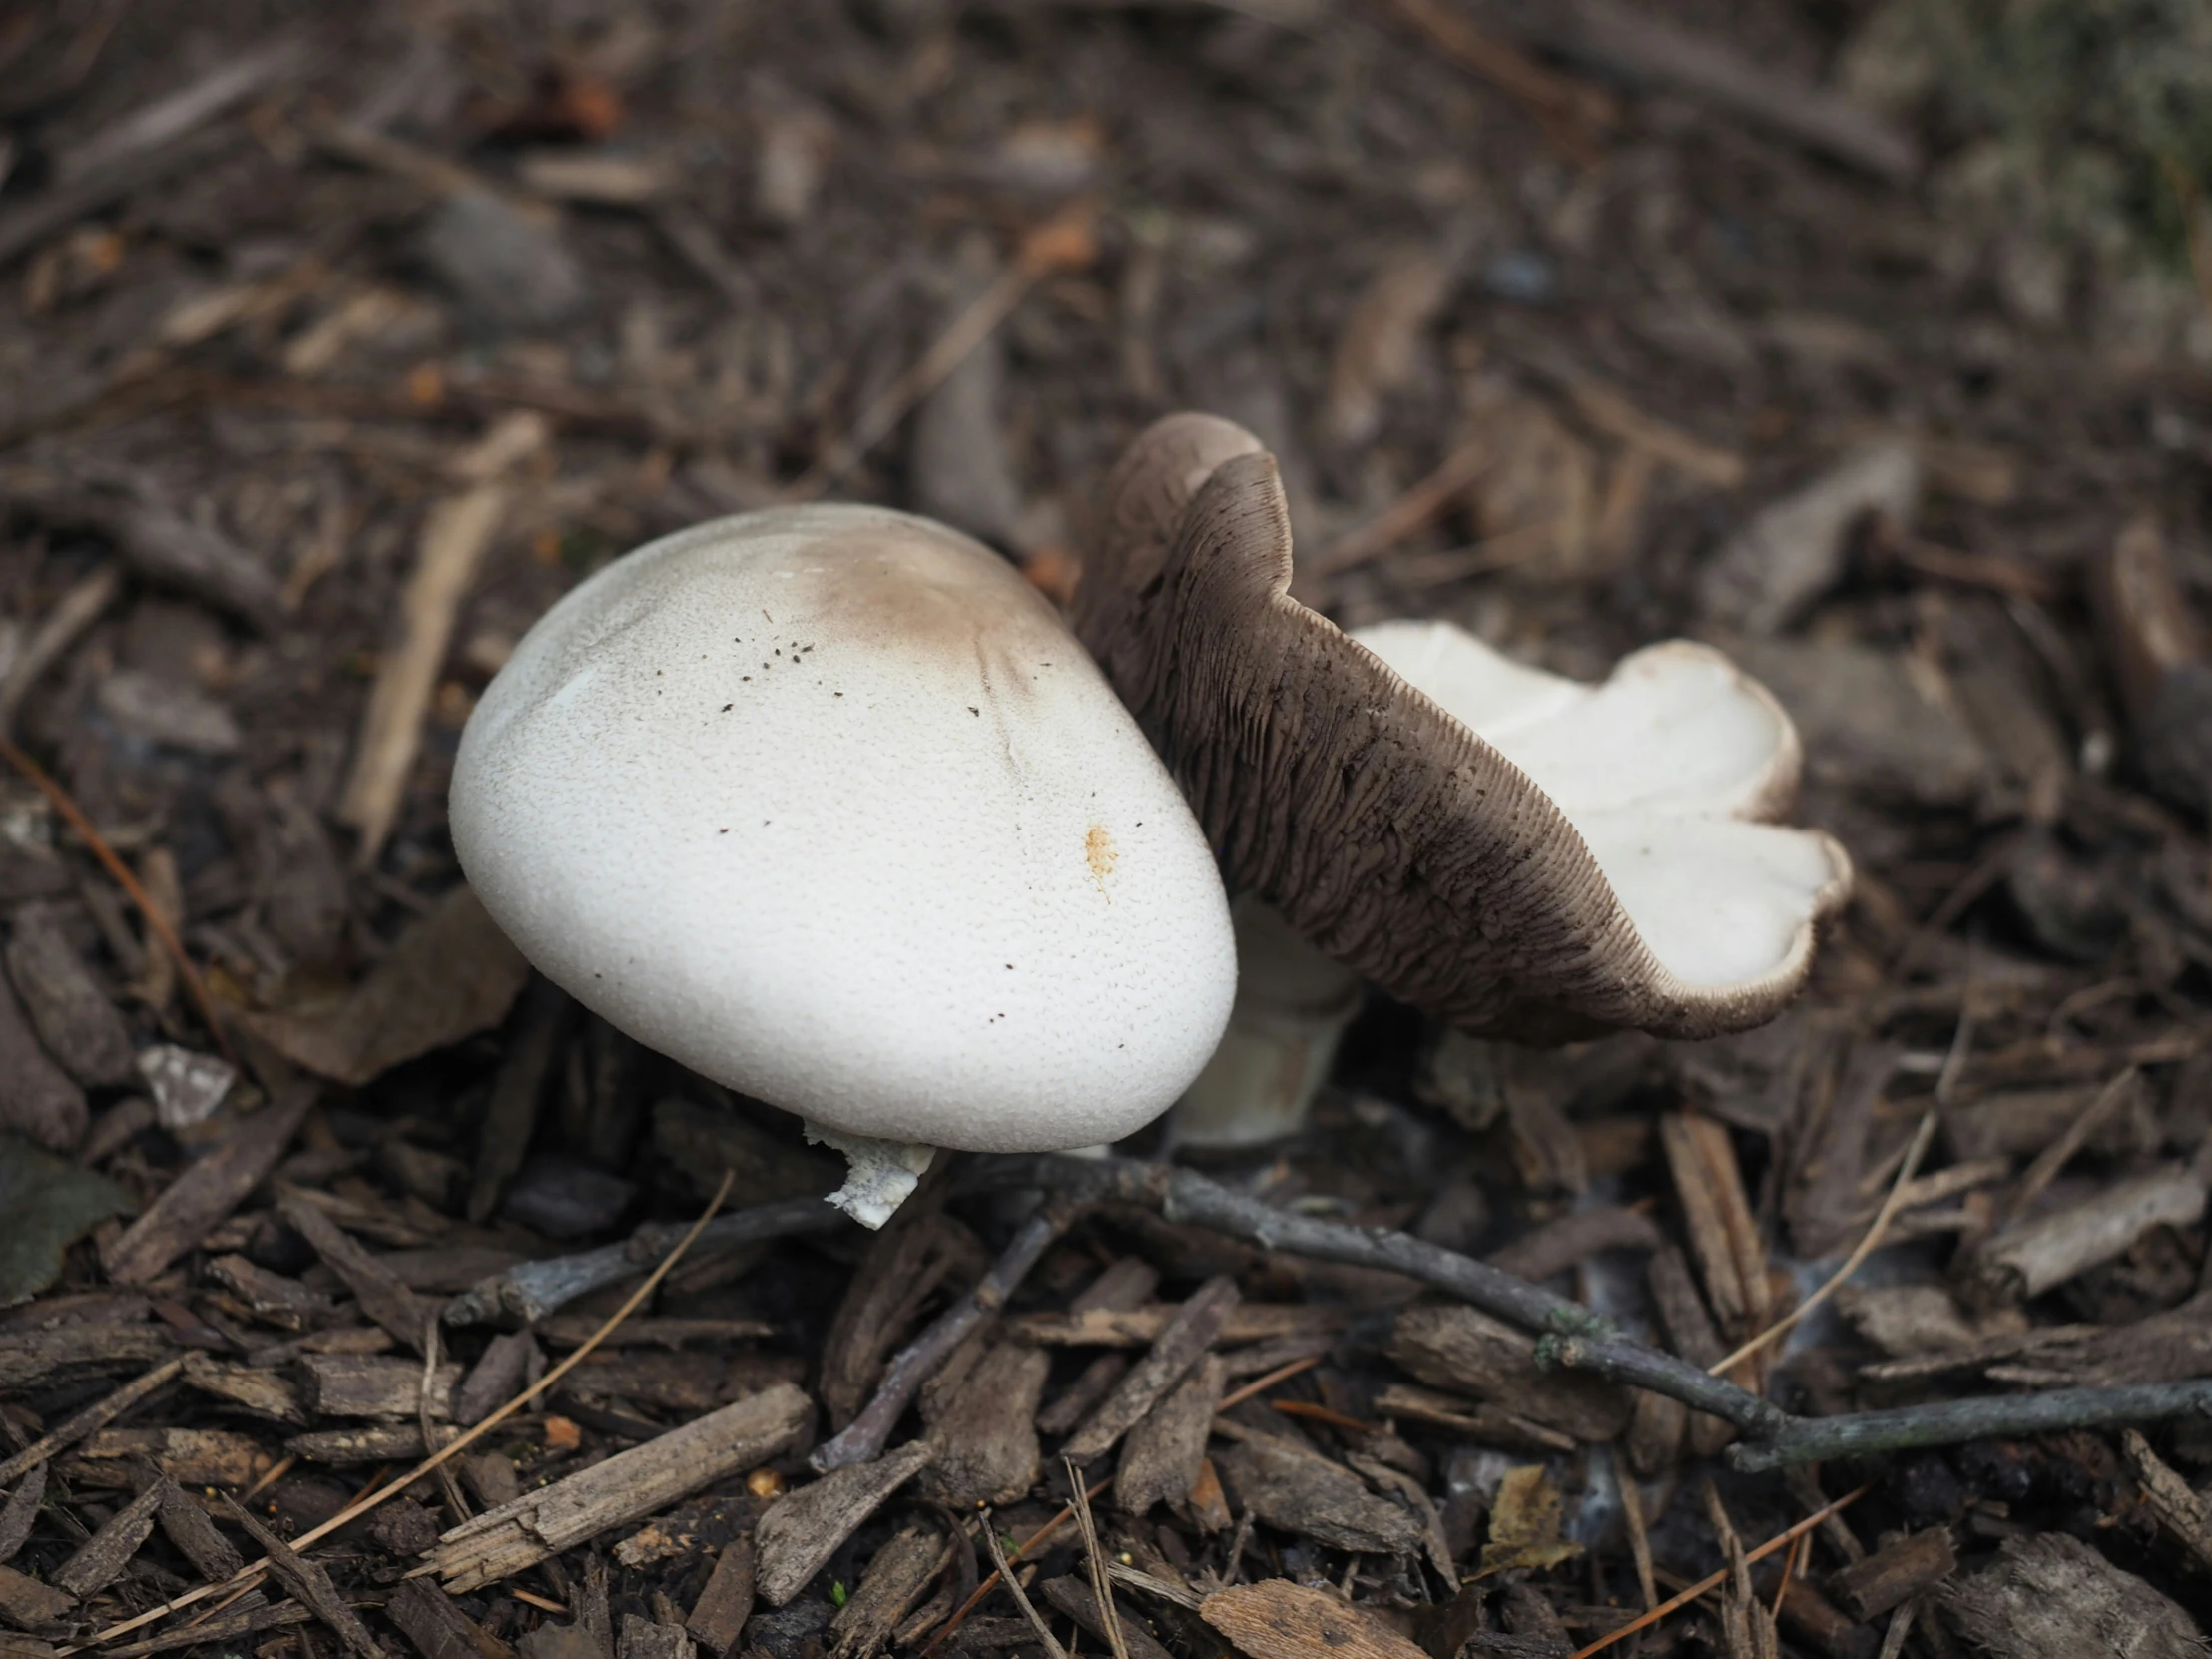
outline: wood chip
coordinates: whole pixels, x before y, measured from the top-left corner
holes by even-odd
[[[103,1322],[61,1326],[48,1330],[0,1336],[0,1392],[25,1393],[56,1378],[92,1369],[106,1369],[174,1357],[174,1345],[167,1330],[152,1325]]]
[[[331,1221],[320,1209],[293,1191],[279,1197],[277,1209],[284,1222],[299,1234],[354,1295],[363,1314],[405,1346],[420,1354],[424,1341],[425,1321],[434,1316],[397,1277]]]
[[[453,1399],[452,1420],[463,1426],[474,1426],[521,1389],[538,1349],[531,1332],[523,1331],[499,1335],[490,1341],[474,1367],[470,1369]]]
[[[276,1165],[318,1094],[317,1085],[302,1082],[282,1090],[274,1103],[242,1122],[167,1187],[133,1225],[102,1251],[102,1264],[113,1284],[140,1285],[161,1272],[186,1251],[196,1248]],[[0,1385],[5,1385],[4,1368],[0,1368]]]
[[[567,994],[541,977],[533,981],[523,998],[484,1111],[465,1214],[471,1222],[481,1223],[491,1216],[524,1160],[536,1130],[545,1083],[574,1006]]]
[[[399,637],[382,655],[361,724],[353,768],[336,811],[339,821],[358,831],[357,866],[371,867],[397,818],[419,748],[421,728],[446,657],[459,610],[506,515],[510,491],[498,482],[486,482],[436,503],[424,522],[417,563],[400,600]]]
[[[153,1485],[120,1510],[51,1575],[50,1583],[80,1600],[91,1597],[123,1572],[152,1531],[163,1494],[158,1486]]]
[[[187,1428],[107,1429],[86,1438],[75,1458],[65,1459],[65,1471],[82,1482],[111,1487],[134,1486],[137,1464],[149,1460],[185,1486],[245,1488],[261,1478],[276,1460],[256,1437],[228,1430]]]
[[[2111,1564],[2096,1549],[2060,1531],[2003,1540],[1995,1563],[1971,1575],[1953,1577],[1936,1599],[1946,1624],[1975,1651],[2015,1659],[2081,1659],[2088,1655],[2125,1653],[2131,1659],[2200,1659],[2205,1649],[2196,1624],[2181,1607],[2140,1578]]]
[[[20,1452],[0,1462],[0,1486],[11,1482],[21,1473],[98,1430],[185,1371],[198,1356],[179,1356],[164,1362],[82,1410]]]
[[[988,1260],[970,1231],[942,1215],[932,1189],[926,1185],[906,1201],[869,1244],[855,1268],[850,1285],[831,1320],[822,1353],[820,1390],[831,1427],[842,1429],[864,1404],[887,1356],[908,1331],[928,1298],[950,1277],[971,1278],[980,1273]],[[664,1139],[657,1114],[656,1143]]]
[[[303,1428],[309,1419],[294,1385],[277,1372],[213,1360],[203,1353],[190,1356],[183,1368],[186,1382],[200,1391],[268,1419],[295,1428]]]
[[[621,1636],[617,1649],[617,1659],[693,1659],[694,1647],[689,1633],[680,1625],[666,1624],[628,1613],[623,1620]]]
[[[386,1659],[382,1651],[359,1618],[340,1597],[325,1568],[300,1554],[227,1494],[223,1501],[232,1518],[261,1546],[270,1570],[291,1595],[307,1605],[357,1659]]]
[[[1218,1460],[1217,1467],[1239,1505],[1266,1523],[1308,1536],[1337,1549],[1395,1555],[1419,1549],[1424,1541],[1420,1520],[1397,1504],[1377,1496],[1350,1470],[1294,1440],[1247,1431]],[[1218,1419],[1226,1432],[1231,1425]]]
[[[1374,1407],[1379,1414],[1452,1431],[1461,1438],[1506,1449],[1563,1453],[1572,1451],[1578,1442],[1572,1435],[1495,1406],[1445,1392],[1393,1382],[1377,1391]]]
[[[4,1505],[0,1505],[0,1564],[12,1560],[28,1537],[45,1492],[48,1471],[47,1464],[42,1460],[35,1463],[15,1484]]]
[[[1208,1597],[1199,1609],[1202,1618],[1251,1659],[1310,1659],[1325,1652],[1335,1659],[1428,1659],[1422,1648],[1374,1617],[1327,1592],[1283,1579],[1273,1579],[1256,1585],[1231,1587]]]
[[[200,1622],[187,1621],[181,1626],[140,1641],[100,1648],[106,1659],[141,1659],[145,1656],[199,1646],[226,1644],[269,1630],[296,1627],[311,1622],[316,1616],[310,1608],[295,1602],[257,1605],[259,1593],[244,1597],[231,1611],[214,1615]]]
[[[949,1559],[951,1544],[935,1526],[909,1524],[880,1546],[870,1559],[856,1587],[830,1626],[836,1636],[830,1659],[871,1659],[883,1650],[893,1630]]]
[[[77,1082],[87,1087],[111,1087],[137,1082],[133,1042],[123,1018],[63,932],[51,907],[33,903],[17,911],[5,955],[9,976],[44,1047]]]
[[[424,1659],[514,1659],[514,1648],[477,1625],[440,1589],[427,1578],[412,1578],[402,1581],[385,1605],[386,1613]]]
[[[755,1545],[750,1538],[737,1538],[722,1549],[707,1583],[686,1622],[698,1644],[720,1659],[734,1651],[745,1624],[753,1611],[756,1562]]]
[[[1025,1341],[1048,1347],[1142,1347],[1154,1344],[1179,1312],[1179,1305],[1159,1304],[1124,1309],[1096,1309],[1062,1315],[1028,1315],[1011,1322],[1011,1328]],[[1240,1305],[1226,1314],[1217,1341],[1220,1345],[1240,1345],[1310,1334],[1330,1335],[1343,1330],[1352,1320],[1347,1309],[1298,1305]]]
[[[1723,1334],[1739,1342],[1763,1328],[1770,1316],[1765,1254],[1727,1126],[1696,1113],[1669,1113],[1661,1119],[1661,1140],[1686,1224],[1691,1250]]]
[[[45,1050],[4,974],[0,974],[0,1129],[10,1129],[57,1154],[72,1155],[84,1139],[91,1119],[84,1092]]]
[[[957,1510],[1016,1501],[1026,1494],[1037,1478],[1041,1458],[1035,1416],[1052,1361],[1044,1351],[1014,1343],[992,1345],[953,1389],[925,1388],[922,1401],[924,1420],[939,1449],[919,1480],[916,1490]]]
[[[2202,1180],[2185,1165],[2171,1164],[2141,1177],[2115,1183],[2070,1206],[2025,1219],[1987,1239],[1963,1264],[1963,1289],[1981,1307],[2019,1304],[2125,1254],[2144,1234],[2159,1226],[2189,1227],[2206,1212],[2206,1190]]]
[[[158,1518],[164,1534],[208,1582],[217,1583],[230,1579],[242,1570],[245,1562],[237,1549],[215,1526],[201,1503],[190,1495],[165,1471],[155,1470],[152,1483],[160,1495]]]
[[[1628,1390],[1582,1376],[1544,1370],[1537,1365],[1534,1339],[1461,1304],[1405,1308],[1396,1318],[1384,1353],[1422,1382],[1478,1398],[1520,1417],[1588,1443],[1611,1440],[1626,1427],[1632,1408]]]
[[[1214,1343],[1240,1298],[1235,1281],[1224,1274],[1206,1281],[1162,1328],[1145,1358],[1137,1364],[1062,1448],[1061,1454],[1081,1467],[1097,1459],[1152,1408]]]
[[[640,1518],[734,1472],[757,1465],[790,1449],[806,1430],[813,1406],[800,1388],[785,1382],[718,1410],[453,1528],[424,1559],[456,1594],[500,1580],[612,1528]]]
[[[423,1406],[423,1367],[403,1358],[372,1355],[306,1355],[298,1362],[305,1381],[305,1404],[318,1415],[414,1419]],[[449,1420],[452,1391],[461,1379],[461,1367],[450,1363],[439,1366],[427,1404],[433,1421]]]
[[[64,1619],[76,1607],[76,1599],[64,1591],[39,1581],[10,1567],[0,1565],[0,1616],[20,1626],[37,1628]]]
[[[1956,1568],[1956,1558],[1948,1529],[1936,1527],[1908,1535],[1831,1574],[1827,1582],[1828,1596],[1854,1619],[1863,1622],[1876,1619],[1945,1579]]]
[[[1219,1356],[1208,1355],[1130,1431],[1123,1441],[1114,1488],[1114,1505],[1125,1514],[1144,1515],[1158,1501],[1181,1505],[1198,1479],[1215,1417],[1226,1387],[1225,1366]]]
[[[759,1566],[756,1589],[771,1607],[782,1607],[798,1594],[845,1540],[901,1485],[928,1464],[936,1453],[932,1441],[914,1440],[869,1462],[845,1466],[778,1500],[756,1527]]]
[[[428,1454],[420,1427],[412,1422],[391,1421],[360,1426],[319,1430],[292,1436],[284,1442],[286,1451],[305,1460],[338,1466],[368,1463],[411,1462]]]
[[[1092,1587],[1073,1575],[1066,1575],[1043,1582],[1038,1591],[1046,1601],[1104,1643],[1108,1637],[1108,1622]],[[1131,1659],[1172,1659],[1168,1651],[1117,1598],[1118,1631]]]

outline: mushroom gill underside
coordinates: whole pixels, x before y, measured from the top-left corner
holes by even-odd
[[[1850,861],[1829,835],[1768,823],[1791,805],[1800,761],[1795,733],[1774,699],[1710,648],[1676,641],[1632,654],[1595,687],[1523,667],[1448,623],[1392,621],[1349,636],[1289,596],[1291,531],[1273,461],[1247,432],[1209,416],[1174,415],[1141,434],[1109,483],[1102,529],[1074,609],[1077,630],[1184,786],[1235,889],[1279,911],[1291,930],[1398,998],[1466,1031],[1549,1042],[1623,1026],[1687,1038],[1749,1028],[1781,1011],[1808,973],[1818,924],[1848,896]]]

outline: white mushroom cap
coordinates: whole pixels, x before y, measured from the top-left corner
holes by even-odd
[[[1757,822],[1787,809],[1796,790],[1802,754],[1792,724],[1770,693],[1710,647],[1681,640],[1651,646],[1621,660],[1607,680],[1592,686],[1517,664],[1450,622],[1402,620],[1364,627],[1351,636],[1528,775],[1578,830],[1642,939],[1662,965],[1690,986],[1709,987],[1767,978],[1811,952],[1814,922],[1835,904],[1851,870],[1843,850],[1824,833]]]
[[[533,628],[480,701],[464,733],[451,786],[451,832],[465,872],[491,914],[544,973],[629,1034],[715,1080],[850,1136],[980,1150],[1050,1150],[1120,1138],[1165,1110],[1208,1059],[1231,1009],[1236,967],[1228,909],[1211,851],[1176,786],[1102,676],[1048,603],[988,548],[928,521],[871,507],[811,505],[723,519],[661,540],[618,561],[570,593]]]

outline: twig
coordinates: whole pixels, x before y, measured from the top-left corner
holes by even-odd
[[[1689,1364],[1618,1337],[1586,1308],[1463,1256],[1390,1231],[1359,1229],[1275,1210],[1261,1201],[1236,1194],[1190,1171],[1117,1158],[1084,1159],[1039,1155],[981,1161],[969,1179],[976,1187],[1039,1187],[1096,1202],[1117,1201],[1155,1209],[1171,1223],[1206,1227],[1296,1255],[1394,1272],[1442,1289],[1493,1316],[1539,1334],[1536,1362],[1650,1389],[1728,1421],[1745,1437],[1726,1452],[1732,1466],[1747,1473],[1807,1461],[2075,1428],[2105,1427],[2196,1413],[2212,1415],[2212,1381],[2068,1389],[2033,1395],[1997,1395],[1824,1418],[1800,1418]]]
[[[1394,1272],[1447,1291],[1480,1310],[1541,1335],[1538,1363],[1561,1366],[1671,1395],[1760,1439],[1791,1420],[1781,1408],[1684,1361],[1614,1335],[1605,1321],[1580,1304],[1463,1256],[1396,1231],[1350,1228],[1313,1217],[1290,1214],[1228,1189],[1193,1172],[1121,1158],[1085,1159],[1042,1155],[1001,1158],[984,1164],[977,1179],[982,1184],[1042,1187],[1088,1198],[1130,1203],[1157,1210],[1171,1223],[1201,1226],[1309,1258]]]
[[[1312,1370],[1322,1363],[1322,1356],[1309,1356],[1289,1363],[1268,1373],[1225,1395],[1216,1409],[1218,1413],[1232,1408],[1293,1376]]]
[[[1616,1445],[1612,1452],[1616,1486],[1620,1494],[1623,1514],[1640,1593],[1646,1610],[1656,1609],[1658,1602],[1654,1564],[1640,1490],[1633,1470]]]
[[[1003,1582],[1022,1613],[1042,1643],[1050,1659],[1069,1659],[1067,1652],[1052,1633],[1048,1625],[1029,1600],[1019,1581],[1014,1577],[996,1533],[993,1517],[987,1510],[983,1517],[982,1535],[994,1564],[994,1582]]]
[[[43,794],[139,909],[151,931],[176,964],[186,987],[223,1056],[235,1066],[240,1064],[208,987],[185,950],[182,940],[134,874],[68,793],[8,737],[0,733],[0,755]]]
[[[1921,1605],[1921,1597],[1916,1596],[1899,1607],[1893,1612],[1877,1659],[1900,1659]]]
[[[121,593],[123,585],[122,570],[110,560],[70,587],[51,608],[0,683],[0,736],[12,737],[16,712],[35,685]]]
[[[1432,471],[1409,487],[1377,517],[1351,532],[1320,554],[1302,575],[1317,579],[1337,575],[1375,560],[1442,514],[1456,498],[1496,462],[1494,447],[1477,439],[1454,448]]]
[[[371,1487],[335,1515],[291,1542],[294,1551],[299,1553],[439,1468],[555,1384],[585,1359],[651,1295],[703,1231],[728,1194],[735,1173],[727,1170],[709,1205],[684,1238],[587,1341],[533,1384],[400,1477],[380,1487]],[[79,1643],[57,1650],[56,1659],[87,1650],[230,1588],[251,1586],[268,1570],[265,1562],[256,1562],[221,1583],[201,1587],[95,1633]]]
[[[1388,0],[1388,7],[1450,57],[1498,88],[1523,108],[1556,146],[1581,166],[1594,165],[1600,156],[1594,135],[1612,126],[1617,116],[1611,99],[1596,89],[1558,78],[1517,50],[1482,34],[1435,0]]]
[[[1924,1115],[1887,1199],[1858,1245],[1834,1275],[1794,1309],[1709,1369],[1715,1377],[1729,1373],[1742,1361],[1766,1349],[1842,1288],[1881,1243],[1901,1206],[1908,1187],[1930,1145],[1938,1122],[1938,1113],[1932,1109]]]
[[[0,1464],[0,1486],[6,1486],[19,1475],[51,1457],[57,1451],[96,1431],[182,1373],[186,1360],[181,1356],[156,1366],[118,1388]]]
[[[1733,1569],[1732,1565],[1721,1568],[1656,1607],[1572,1654],[1569,1659],[1587,1659],[1654,1624],[1665,1616],[1726,1582]],[[1854,1502],[1873,1488],[1871,1482],[1839,1498],[1744,1555],[1742,1564],[1746,1567],[1787,1546]]]
[[[289,1453],[276,1463],[241,1494],[241,1501],[248,1501],[283,1477],[300,1461],[299,1454]],[[362,1489],[364,1493],[375,1489],[382,1477],[384,1467],[380,1467]]]
[[[1784,1603],[1787,1598],[1790,1582],[1797,1569],[1811,1533],[1807,1533],[1792,1541],[1785,1557],[1783,1569],[1770,1612],[1770,1618],[1777,1622],[1781,1619]]]
[[[913,1395],[982,1320],[1000,1309],[1047,1248],[1067,1230],[1081,1206],[1065,1197],[1049,1198],[1019,1231],[974,1290],[951,1307],[893,1359],[876,1393],[844,1429],[814,1452],[809,1463],[820,1474],[878,1456]]]
[[[982,1531],[994,1546],[991,1551],[997,1564],[993,1573],[982,1581],[938,1630],[918,1658],[929,1659],[1008,1572],[1006,1560],[1000,1557],[990,1525],[987,1520]],[[1046,1540],[1074,1515],[1072,1502],[1015,1548],[1011,1558],[1017,1560]],[[1093,1499],[1105,1493],[1113,1484],[1113,1476],[1108,1476],[1087,1489],[1086,1496]]]
[[[856,417],[846,435],[829,441],[813,466],[782,493],[785,502],[813,501],[838,482],[920,402],[944,380],[1008,317],[1039,280],[1057,271],[1079,269],[1096,257],[1092,231],[1097,205],[1082,201],[1028,234],[1014,263],[953,320],[914,363],[891,382]]]
[[[1993,1438],[2011,1438],[2078,1428],[2105,1428],[2188,1415],[2212,1416],[2212,1379],[2177,1382],[2060,1389],[2031,1394],[1982,1396],[1896,1409],[1818,1418],[1790,1418],[1778,1432],[1731,1446],[1726,1454],[1731,1466],[1742,1472],[1760,1472],[1788,1464]]]
[[[444,1323],[462,1325],[507,1320],[533,1326],[581,1296],[636,1276],[675,1242],[673,1230],[661,1224],[645,1224],[627,1240],[571,1255],[525,1262],[481,1279],[446,1305]],[[715,1218],[697,1242],[697,1248],[710,1250],[849,1225],[841,1213],[816,1197],[776,1201]]]
[[[442,1446],[441,1432],[433,1420],[432,1400],[441,1350],[439,1322],[433,1311],[423,1321],[422,1349],[424,1364],[417,1401],[418,1426],[426,1452]],[[441,1465],[436,1472],[455,1526],[472,1518],[450,1465]]]
[[[2060,1135],[2038,1155],[2021,1178],[2018,1186],[1994,1221],[1998,1231],[2020,1218],[2120,1103],[2136,1087],[2140,1069],[2130,1066],[2114,1077],[2072,1121]]]
[[[1130,1651],[1121,1626],[1118,1608],[1114,1601],[1081,1471],[1072,1459],[1062,1458],[1073,1495],[1071,1501],[1084,1542],[1086,1563],[1113,1659],[1130,1659]]]

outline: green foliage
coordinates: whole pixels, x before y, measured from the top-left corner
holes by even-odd
[[[2187,259],[2186,201],[2212,192],[2212,0],[1894,0],[1873,28],[1883,56],[1914,59],[1913,80],[1969,148],[1952,182],[1990,206],[2018,216],[2065,240],[2119,253],[2121,243],[2172,269]]]
[[[128,1195],[107,1179],[79,1168],[14,1135],[0,1131],[0,1309],[28,1299],[49,1288],[60,1275],[68,1246],[110,1215],[127,1214],[134,1208]]]

